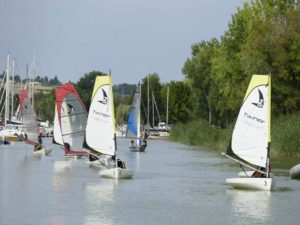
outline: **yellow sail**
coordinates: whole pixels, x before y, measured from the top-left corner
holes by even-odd
[[[266,167],[268,159],[268,147],[271,140],[270,127],[270,108],[271,104],[270,75],[253,75],[250,82],[247,90],[233,131],[231,143],[231,148],[229,149],[229,153],[251,164],[263,167]]]
[[[114,138],[115,130],[114,107],[113,101],[112,82],[111,75],[105,76],[97,76],[95,81],[94,86],[90,108],[87,122],[85,138],[85,143],[88,148],[103,154],[111,155],[115,155],[115,142]]]

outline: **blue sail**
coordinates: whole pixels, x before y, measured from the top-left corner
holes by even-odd
[[[129,114],[128,121],[128,125],[127,123],[128,129],[127,127],[128,131],[128,132],[127,136],[131,137],[135,137],[136,139],[137,135],[137,125],[135,123],[135,118],[134,116],[135,112],[133,107],[131,107]]]

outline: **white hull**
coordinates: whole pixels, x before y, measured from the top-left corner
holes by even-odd
[[[47,155],[51,153],[52,149],[41,148],[43,149],[36,151],[35,150],[33,154],[35,155],[33,156],[42,156]]]
[[[290,175],[292,179],[300,179],[300,164],[297,164],[297,165],[291,168],[290,171]]]
[[[99,172],[99,176],[105,178],[122,179],[131,179],[133,176],[133,170],[128,169],[124,169],[117,167],[119,168],[114,168],[103,170]]]
[[[240,189],[259,190],[269,191],[273,188],[274,184],[274,182],[272,178],[249,178],[243,177],[245,178],[232,178],[226,179],[226,184],[228,184],[232,186],[234,188]]]

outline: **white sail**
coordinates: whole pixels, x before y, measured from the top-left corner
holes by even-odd
[[[21,110],[21,114],[23,125],[24,131],[27,137],[27,138],[28,143],[35,144],[33,143],[38,143],[38,137],[39,133],[38,126],[36,120],[36,115],[34,110],[31,104],[30,100],[26,91],[22,90],[19,94],[19,99]]]
[[[251,164],[266,168],[268,157],[268,144],[270,141],[270,75],[253,75],[251,80],[241,108],[239,113],[233,133],[231,143],[231,148],[233,153],[240,158]]]
[[[110,155],[115,155],[115,126],[113,104],[113,97],[111,76],[98,76],[95,81],[93,92],[92,99],[89,111],[86,129],[85,138],[85,143],[88,148],[103,154]]]
[[[53,135],[53,139],[54,143],[56,143],[61,145],[65,144],[63,142],[62,135],[59,122],[57,109],[57,105],[55,102],[55,113],[54,120]]]

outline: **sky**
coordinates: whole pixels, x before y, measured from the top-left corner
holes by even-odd
[[[209,40],[214,37],[219,39],[227,29],[232,16],[243,4],[244,0],[0,0],[0,71],[5,71],[7,54],[9,54],[16,59],[16,73],[25,79],[26,65],[32,63],[34,55],[36,75],[52,78],[56,75],[61,82],[71,81],[76,83],[83,75],[94,70],[108,73],[111,69],[113,83],[117,84],[124,83],[134,84],[151,73],[158,73],[163,83],[173,80],[183,80],[182,68],[185,62],[191,55],[191,45],[204,40]]]

